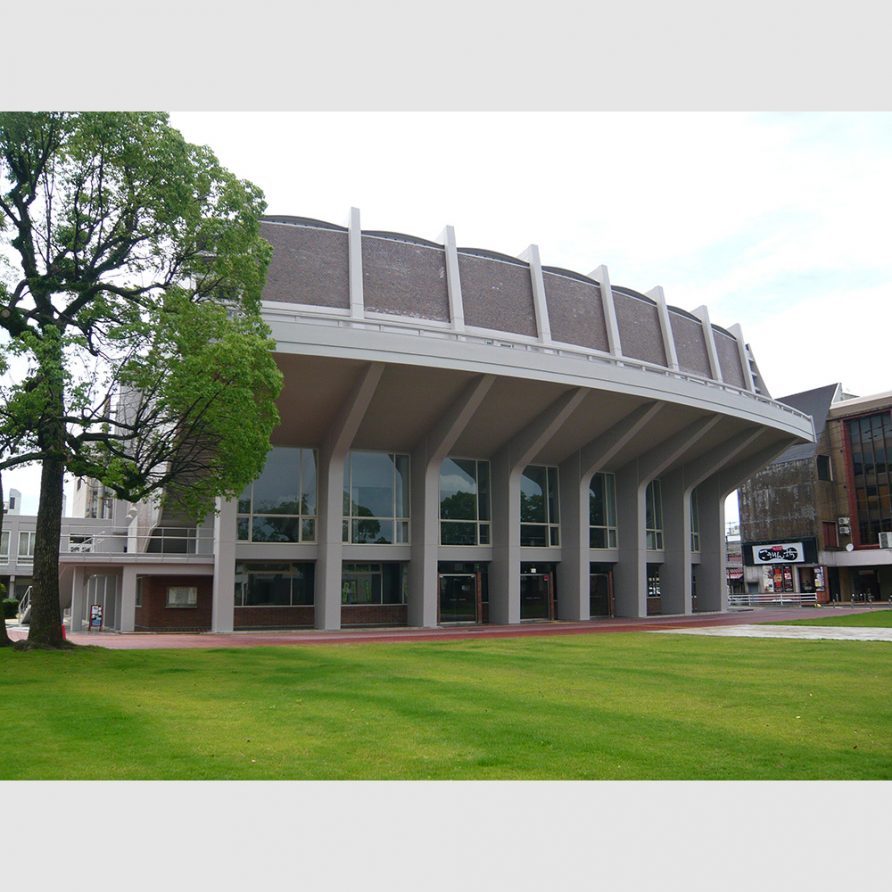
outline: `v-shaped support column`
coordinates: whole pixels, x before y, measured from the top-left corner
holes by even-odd
[[[720,421],[720,416],[712,416],[695,422],[623,467],[616,475],[619,558],[614,578],[616,614],[620,616],[641,617],[647,616],[647,554],[645,532],[645,501],[647,485],[682,459],[685,454]],[[683,518],[668,518],[664,517],[664,528],[674,523],[683,522]]]
[[[492,460],[493,536],[493,555],[489,578],[489,615],[491,623],[499,624],[520,623],[520,482],[523,471],[543,449],[584,399],[588,391],[583,388],[575,388],[561,396],[522,431],[510,440]]]
[[[439,530],[439,481],[441,465],[489,391],[496,376],[485,375],[472,381],[438,423],[417,446],[412,454],[412,531],[411,560],[409,572],[408,623],[413,626],[432,627],[437,625]]]
[[[317,629],[338,630],[341,623],[341,587],[343,544],[342,540],[344,471],[346,457],[375,392],[385,367],[384,363],[371,363],[360,375],[351,393],[331,427],[320,450],[318,475],[319,523],[319,548],[316,568],[315,625]]]

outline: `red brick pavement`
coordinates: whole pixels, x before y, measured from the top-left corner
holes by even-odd
[[[351,644],[467,640],[482,638],[505,638],[633,632],[784,621],[822,616],[861,613],[867,608],[762,608],[718,614],[703,614],[691,616],[658,616],[636,619],[624,618],[596,619],[585,622],[524,623],[519,625],[492,625],[458,626],[423,629],[413,627],[352,629],[339,631],[288,630],[237,632],[220,634],[210,633],[75,633],[68,636],[73,643],[115,649],[237,648],[241,647],[334,644]],[[10,638],[23,639],[27,637],[27,629],[9,629]]]

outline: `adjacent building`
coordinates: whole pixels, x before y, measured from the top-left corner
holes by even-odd
[[[813,417],[817,441],[792,447],[741,486],[739,493],[741,530],[748,591],[757,593],[814,594],[818,602],[872,602],[892,599],[892,476],[889,459],[892,454],[892,392],[858,398],[846,393],[837,383],[781,399]]]
[[[688,311],[668,304],[660,287],[644,293],[611,283],[605,266],[586,274],[544,265],[534,245],[517,257],[459,245],[450,226],[436,240],[362,229],[355,208],[346,227],[298,217],[268,217],[261,226],[274,251],[262,303],[285,381],[279,404],[281,419],[262,476],[198,528],[153,506],[118,504],[84,480],[80,508],[96,512],[94,538],[68,544],[63,581],[75,629],[87,623],[102,591],[106,624],[121,630],[274,628],[495,623],[723,610],[727,605],[723,501],[742,481],[788,448],[814,440],[810,416],[770,397],[740,328],[714,325],[705,306]]]

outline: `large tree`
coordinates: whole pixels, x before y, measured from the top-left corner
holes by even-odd
[[[58,581],[58,562],[64,471],[96,478],[124,498],[135,500],[160,491],[196,518],[210,510],[215,496],[231,497],[260,472],[277,417],[274,402],[282,383],[272,356],[273,343],[260,316],[260,297],[271,249],[260,237],[258,221],[265,207],[259,189],[224,170],[209,149],[188,144],[162,114],[140,113],[0,113],[0,240],[19,268],[0,288],[0,322],[23,369],[16,384],[6,389],[1,431],[12,445],[10,462],[39,458],[42,464],[29,641],[51,645],[62,644]]]

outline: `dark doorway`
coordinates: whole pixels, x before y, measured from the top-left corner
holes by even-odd
[[[605,617],[614,615],[613,578],[613,565],[593,563],[590,566],[590,617]]]
[[[549,621],[554,619],[555,611],[554,564],[525,563],[521,565],[520,592],[520,620],[534,620]]]
[[[481,606],[479,580],[478,574],[470,573],[439,573],[439,623],[481,623]]]

